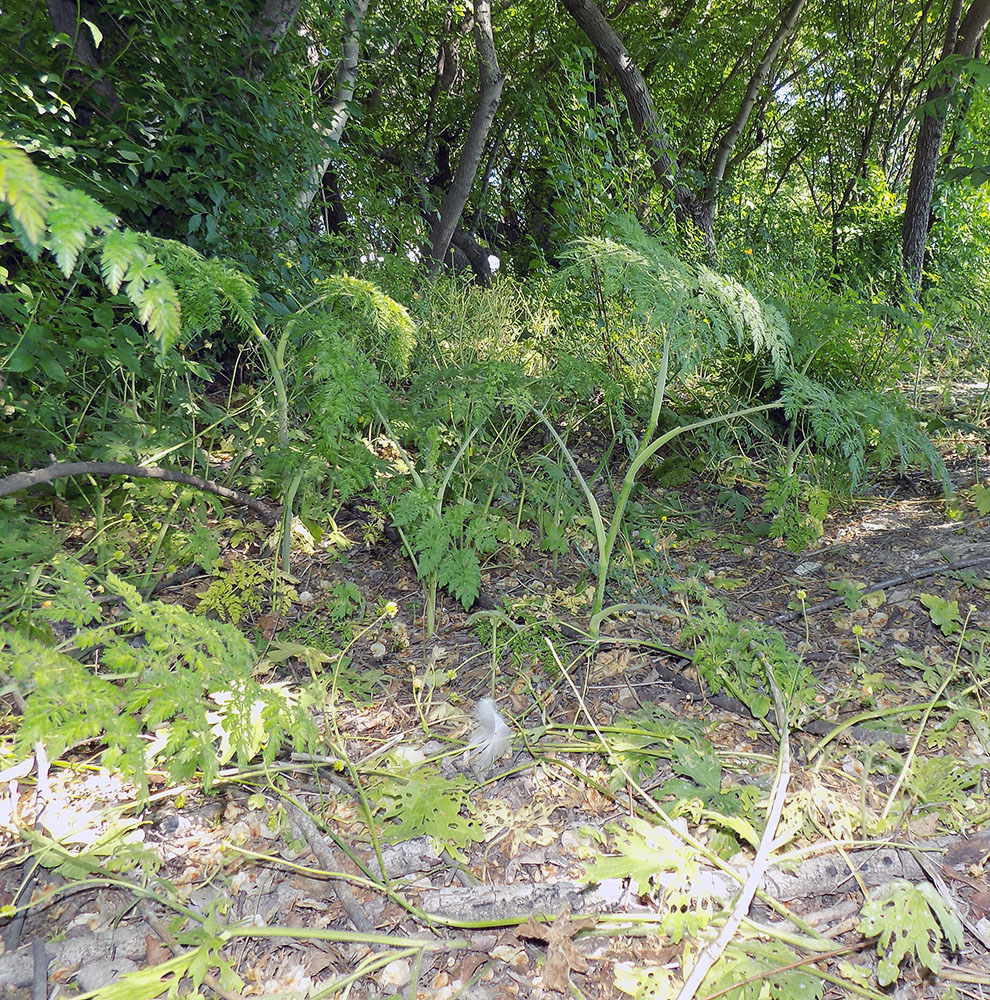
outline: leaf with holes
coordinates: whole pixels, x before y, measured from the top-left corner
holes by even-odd
[[[678,838],[662,827],[655,826],[635,817],[629,817],[626,821],[632,832],[617,830],[615,837],[615,854],[598,856],[586,866],[586,877],[588,881],[600,882],[610,878],[631,879],[639,895],[645,895],[652,891],[654,881],[660,873],[674,873],[675,879],[688,882],[697,871],[697,864],[693,851]]]
[[[449,781],[433,770],[421,770],[385,784],[381,805],[384,819],[396,822],[385,830],[386,839],[396,843],[422,836],[429,836],[439,850],[445,848],[457,856],[470,843],[484,840],[484,832],[480,823],[471,815],[462,815],[462,811],[470,814],[469,786],[463,775]]]
[[[905,957],[911,956],[934,974],[938,974],[941,962],[938,950],[943,941],[955,952],[963,945],[962,927],[958,918],[929,883],[912,884],[902,880],[896,880],[886,887],[883,893],[867,901],[862,910],[859,928],[867,937],[876,937],[879,957],[877,976],[880,986],[886,986],[897,980],[899,967]]]
[[[698,994],[723,996],[728,1000],[758,1000],[765,997],[771,1000],[820,1000],[824,992],[824,983],[821,977],[800,967],[790,968],[801,961],[797,954],[781,942],[746,941],[744,945],[731,947],[713,967],[702,983]]]

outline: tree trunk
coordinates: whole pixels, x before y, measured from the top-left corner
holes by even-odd
[[[84,23],[75,0],[47,0],[47,6],[54,31],[67,35],[71,41],[71,53],[69,63],[69,70],[82,78],[79,67],[85,67],[89,72],[89,81],[93,91],[103,97],[110,115],[114,114],[121,105],[112,82],[104,76],[90,26]],[[87,101],[79,100],[77,110],[83,111],[84,123],[89,120],[95,110]]]
[[[369,0],[355,0],[344,8],[342,51],[331,110],[331,124],[322,131],[329,153],[320,161],[312,165],[302,188],[296,197],[296,207],[303,212],[309,209],[316,194],[322,187],[323,177],[332,164],[335,148],[339,143],[349,118],[349,105],[353,98],[358,71],[360,31],[369,6]]]
[[[958,70],[951,78],[932,87],[925,96],[926,109],[919,132],[912,167],[902,228],[902,257],[907,279],[915,296],[919,295],[936,175],[936,169],[946,118],[946,103],[955,89],[959,77]],[[990,0],[973,0],[960,24],[961,0],[953,0],[942,58],[954,55],[972,58],[990,19]]]
[[[477,106],[450,186],[430,235],[430,245],[424,256],[431,261],[430,274],[437,273],[446,255],[474,183],[482,156],[486,139],[497,111],[505,78],[498,65],[493,36],[489,0],[474,0],[474,29],[479,69],[479,94]]]
[[[298,15],[303,0],[264,0],[259,17],[259,34],[272,53],[277,52],[286,35],[293,25]]]
[[[735,117],[719,143],[708,176],[703,202],[713,216],[718,194],[733,147],[741,135],[783,44],[794,30],[807,0],[792,0],[791,5],[784,14],[778,29],[750,80]]]
[[[675,166],[673,146],[660,124],[645,78],[628,53],[620,35],[609,23],[592,0],[562,0],[563,4],[600,55],[622,90],[634,129],[646,148],[655,177],[668,195],[673,195],[675,187],[673,175]]]
[[[671,201],[677,222],[689,224],[701,234],[708,252],[713,255],[715,248],[712,206],[703,204],[690,189],[675,181],[676,155],[673,144],[661,125],[644,76],[630,56],[620,35],[610,24],[592,0],[562,0],[563,4],[592,44],[618,83],[625,99],[634,130],[642,142],[650,161],[655,178]]]

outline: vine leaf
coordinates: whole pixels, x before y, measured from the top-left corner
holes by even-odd
[[[390,842],[399,843],[420,836],[429,836],[438,847],[442,846],[457,857],[470,841],[479,842],[484,839],[484,832],[479,822],[471,816],[462,815],[462,809],[469,812],[468,784],[462,777],[449,781],[432,770],[424,770],[401,778],[387,785],[383,801],[384,818],[397,822],[385,832]]]
[[[882,895],[867,901],[863,908],[859,928],[867,937],[876,937],[879,957],[877,976],[880,986],[887,986],[897,979],[900,964],[905,957],[912,955],[933,974],[938,974],[940,967],[939,945],[944,941],[955,952],[963,945],[962,928],[958,918],[928,883],[915,885],[898,880],[890,884]]]
[[[932,624],[940,628],[944,636],[949,636],[956,632],[964,622],[960,614],[958,602],[954,600],[947,600],[933,594],[922,593],[919,600],[928,610]]]

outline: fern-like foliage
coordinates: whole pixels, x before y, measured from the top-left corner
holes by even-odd
[[[366,431],[378,412],[387,408],[387,394],[375,367],[360,348],[341,332],[338,318],[329,311],[294,319],[295,328],[305,341],[296,361],[300,373],[295,408],[306,415],[305,446],[295,449],[280,448],[270,462],[273,472],[281,461],[297,469],[307,467],[306,480],[322,476],[346,499],[370,483],[381,464],[366,442]]]
[[[87,194],[77,189],[67,188],[59,184],[53,186],[53,195],[48,212],[49,242],[59,267],[66,278],[74,271],[81,251],[98,230],[108,231],[114,226],[114,220],[112,214]]]
[[[412,378],[405,399],[405,419],[422,427],[451,426],[458,428],[458,436],[477,426],[486,424],[501,415],[526,413],[537,397],[534,381],[526,376],[518,365],[512,361],[489,360],[438,369],[428,368]],[[427,466],[435,460],[433,442],[423,440],[416,445],[425,454]],[[548,386],[541,398],[554,390]]]
[[[680,259],[661,241],[646,234],[636,220],[628,216],[612,219],[615,237],[584,237],[572,242],[564,258],[570,263],[564,274],[594,288],[600,301],[629,312],[639,333],[661,345],[665,338],[672,338],[671,358],[682,373],[693,369],[702,360],[734,346],[767,358],[778,373],[786,365],[791,335],[784,316],[774,307],[761,302],[744,286],[733,278]]]
[[[749,289],[732,277],[715,272],[701,265],[698,269],[699,299],[705,306],[705,315],[716,320],[715,331],[719,346],[724,349],[729,343],[725,333],[734,334],[736,346],[743,348],[750,343],[756,356],[769,357],[774,372],[779,374],[787,362],[791,336],[789,325],[781,312],[771,304],[759,301]]]
[[[898,458],[902,471],[919,459],[923,460],[949,493],[951,486],[944,461],[921,426],[918,416],[897,392],[883,394],[870,390],[833,388],[792,369],[782,375],[782,398],[787,419],[796,423],[821,447],[845,463],[852,486],[862,481],[869,458],[884,468]]]
[[[247,331],[255,317],[256,283],[228,263],[204,257],[195,250],[177,241],[142,235],[139,241],[152,252],[176,288],[181,308],[183,335],[186,339],[200,333],[212,332],[220,328],[224,319],[230,319],[240,332]]]
[[[0,139],[0,200],[8,204],[11,217],[29,251],[35,253],[45,234],[50,206],[50,192],[41,173],[34,165],[25,151],[7,140]]]
[[[782,634],[776,629],[756,623],[742,623],[731,621],[720,603],[707,601],[684,630],[684,637],[698,640],[693,657],[694,665],[715,693],[726,692],[747,706],[756,718],[765,718],[772,707],[767,671],[772,668],[774,680],[781,693],[790,719],[796,718],[812,703],[817,692],[816,681],[807,665],[789,650]]]
[[[65,278],[73,273],[84,250],[90,246],[99,251],[99,270],[107,289],[114,294],[123,291],[133,304],[142,323],[166,351],[177,342],[181,332],[188,336],[217,329],[226,315],[241,330],[246,329],[254,318],[255,285],[228,264],[206,258],[184,244],[118,228],[114,215],[81,190],[69,188],[36,167],[24,150],[5,140],[0,140],[0,202],[5,203],[22,247],[36,260],[40,249],[49,248]]]
[[[115,294],[123,288],[128,297],[137,309],[140,320],[160,341],[164,349],[171,347],[179,335],[181,328],[181,308],[177,292],[152,252],[144,246],[140,234],[130,230],[113,231],[106,234],[101,252],[101,273],[109,290]]]
[[[114,623],[80,629],[69,644],[56,649],[13,629],[0,635],[0,667],[14,678],[25,695],[26,709],[14,738],[15,750],[27,755],[35,741],[42,740],[53,759],[81,742],[96,740],[105,744],[104,765],[119,767],[133,777],[143,795],[147,793],[147,768],[154,765],[164,767],[173,781],[187,780],[198,772],[208,789],[222,766],[233,760],[242,765],[260,755],[270,763],[286,741],[299,749],[315,747],[316,729],[308,710],[308,695],[296,696],[277,685],[261,684],[252,677],[258,657],[248,640],[232,626],[200,618],[175,605],[143,601],[133,587],[111,575],[108,586],[125,599],[125,613]],[[71,576],[63,602],[77,589],[79,568]],[[87,663],[98,655],[99,671]],[[87,611],[75,620],[93,620]]]
[[[322,285],[329,307],[344,323],[344,332],[354,336],[369,357],[381,364],[385,375],[401,377],[408,372],[410,358],[417,341],[417,326],[406,308],[384,293],[369,281],[346,275],[328,277]]]

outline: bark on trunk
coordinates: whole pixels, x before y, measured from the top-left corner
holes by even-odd
[[[765,84],[775,61],[784,43],[794,31],[807,0],[794,0],[783,17],[777,31],[750,80],[735,117],[719,143],[709,173],[703,201],[713,214],[718,194],[733,147],[743,132],[761,90]]]
[[[781,24],[751,78],[737,113],[718,146],[708,176],[703,196],[699,198],[689,188],[676,182],[674,175],[677,151],[661,126],[644,76],[629,55],[621,38],[592,0],[561,0],[564,6],[594,46],[619,84],[625,98],[634,129],[646,148],[657,180],[671,199],[678,223],[689,223],[700,232],[710,256],[715,254],[714,216],[718,193],[734,146],[743,132],[772,67],[783,45],[793,32],[807,0],[793,0],[781,20]]]
[[[673,194],[675,186],[673,176],[675,164],[673,145],[661,126],[645,78],[628,53],[620,35],[609,23],[592,0],[562,0],[563,4],[600,55],[617,81],[625,99],[635,132],[643,142],[651,162],[654,174],[666,193]]]
[[[625,99],[634,130],[642,142],[649,158],[655,178],[672,203],[678,223],[688,223],[700,231],[710,254],[715,252],[715,247],[711,216],[690,189],[675,182],[676,151],[661,125],[644,76],[630,56],[620,35],[609,23],[592,0],[562,0],[563,4],[600,55],[617,81]]]
[[[955,89],[959,74],[931,88],[924,98],[928,107],[920,128],[913,161],[902,228],[902,257],[907,279],[916,297],[920,290],[938,159],[946,118],[946,102]],[[973,0],[960,24],[961,0],[954,0],[943,50],[943,58],[953,54],[972,58],[990,20],[990,0]]]
[[[121,106],[112,82],[104,76],[90,27],[83,23],[76,0],[47,0],[47,7],[55,33],[63,33],[70,38],[72,47],[68,69],[81,77],[79,67],[83,67],[90,72],[85,75],[92,90],[103,98],[111,115]],[[91,116],[95,109],[85,101],[79,101],[79,107]]]
[[[259,17],[259,33],[262,39],[269,47],[272,52],[277,52],[283,40],[295,22],[300,9],[302,0],[264,0]]]
[[[344,25],[341,60],[338,67],[337,78],[331,110],[331,121],[329,126],[323,130],[327,155],[311,166],[303,186],[296,198],[297,209],[304,212],[308,210],[317,192],[321,189],[324,175],[332,164],[335,148],[339,143],[349,118],[349,105],[353,98],[358,73],[360,32],[369,4],[369,0],[353,0],[352,4],[345,7],[343,18]]]
[[[479,69],[479,94],[478,103],[451,183],[430,236],[430,244],[425,256],[431,261],[430,274],[436,274],[444,260],[474,183],[482,156],[486,139],[497,112],[505,77],[499,67],[493,37],[489,0],[474,0],[474,29]]]

